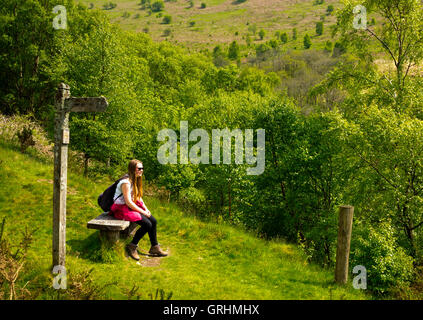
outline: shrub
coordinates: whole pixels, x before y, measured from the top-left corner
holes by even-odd
[[[232,60],[236,60],[238,59],[240,54],[240,50],[238,45],[236,41],[233,41],[230,45],[228,51],[228,58]]]
[[[170,24],[172,20],[172,17],[169,15],[165,15],[162,21],[163,24]]]
[[[116,3],[108,2],[110,3],[106,3],[103,5],[103,9],[106,10],[111,10],[117,7],[117,4]]]
[[[280,37],[281,42],[285,44],[286,43],[288,42],[288,36],[286,32],[285,32],[281,34]]]
[[[18,132],[17,135],[18,138],[20,143],[20,149],[23,154],[29,146],[34,146],[35,144],[35,142],[33,138],[33,129],[29,126],[27,126],[23,128],[22,131]]]
[[[201,3],[201,7],[202,9],[206,8],[206,3],[202,2],[204,3]]]
[[[295,27],[292,32],[292,39],[295,40],[297,39],[297,30]]]
[[[163,10],[164,8],[164,2],[160,0],[158,0],[151,4],[151,10],[154,12],[158,12]]]
[[[304,37],[303,44],[304,42],[304,47],[305,49],[309,49],[311,46],[312,45],[310,36],[307,33]]]
[[[180,191],[179,197],[178,201],[183,207],[188,208],[196,212],[198,212],[204,206],[206,202],[206,198],[203,192],[200,190],[194,187],[189,187]]]
[[[395,287],[400,288],[408,285],[413,275],[413,259],[405,253],[404,249],[397,245],[394,234],[394,230],[390,223],[384,222],[374,226],[370,226],[367,224],[361,228],[357,225],[358,231],[353,233],[351,248],[351,268],[357,265],[363,265],[367,271],[367,286],[370,291],[381,294],[388,293],[389,289]]]
[[[317,22],[316,25],[316,34],[320,36],[321,35],[323,34],[323,22]]]

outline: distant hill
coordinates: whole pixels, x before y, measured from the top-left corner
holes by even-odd
[[[170,41],[183,44],[191,48],[200,49],[207,48],[211,49],[218,44],[228,44],[235,40],[242,45],[246,45],[247,34],[254,43],[262,43],[274,38],[276,32],[286,32],[288,36],[287,47],[303,49],[303,37],[307,32],[312,38],[314,46],[323,48],[326,41],[331,39],[330,26],[334,24],[337,18],[333,14],[341,5],[337,0],[249,0],[239,3],[235,0],[169,0],[164,2],[164,10],[157,12],[152,12],[144,2],[148,3],[149,0],[114,0],[110,1],[102,0],[80,0],[90,8],[103,10],[109,14],[112,21],[120,24],[125,29],[149,33],[154,40],[160,41],[166,39]],[[324,22],[324,30],[322,36],[316,36],[316,24],[319,20]],[[292,40],[292,32],[295,27],[298,33],[297,40]],[[260,40],[258,33],[262,28],[265,32],[265,36]],[[164,16],[171,16],[170,23],[163,23]],[[328,14],[327,9],[331,4],[335,10]],[[150,0],[152,4],[157,0]]]

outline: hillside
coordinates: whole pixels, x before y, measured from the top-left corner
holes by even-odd
[[[163,289],[166,295],[172,293],[172,299],[366,299],[365,295],[349,285],[344,289],[333,284],[333,270],[324,270],[307,262],[297,246],[279,241],[266,241],[224,223],[200,220],[186,213],[176,205],[162,202],[152,197],[146,197],[145,201],[159,222],[158,230],[159,242],[170,251],[170,256],[162,259],[143,257],[140,265],[124,255],[123,244],[114,251],[101,247],[97,230],[86,229],[86,222],[101,213],[95,201],[98,195],[110,182],[97,183],[69,171],[68,180],[67,224],[67,272],[69,276],[68,285],[71,292],[95,290],[102,290],[100,295],[90,297],[100,299],[125,299],[138,296],[142,299],[150,299],[157,289]],[[40,291],[37,299],[60,299],[59,293],[51,288],[52,186],[52,160],[40,160],[34,157],[35,151],[30,149],[28,154],[18,153],[17,148],[1,140],[0,145],[0,222],[6,219],[4,235],[15,246],[22,237],[24,229],[35,230],[25,266],[17,283],[18,288],[30,281],[26,288],[32,292]],[[145,252],[149,249],[147,235],[140,243],[141,250]],[[76,289],[78,285],[84,289]]]
[[[323,48],[326,41],[331,39],[330,28],[336,21],[336,16],[325,14],[329,5],[333,5],[335,10],[341,6],[340,1],[330,0],[323,1],[323,4],[316,4],[316,0],[248,0],[241,3],[231,0],[195,0],[191,8],[191,1],[183,0],[164,1],[164,10],[157,12],[151,12],[142,5],[140,0],[118,0],[109,2],[104,0],[80,0],[89,7],[102,10],[109,14],[112,22],[117,22],[125,29],[149,33],[154,40],[161,41],[166,39],[172,42],[183,44],[191,48],[199,49],[210,48],[220,44],[228,44],[235,40],[242,45],[246,45],[247,34],[256,45],[274,38],[277,31],[287,33],[289,41],[286,46],[290,48],[303,48],[303,37],[307,32],[313,39],[315,48]],[[324,32],[322,36],[316,36],[315,26],[322,18],[324,22]],[[168,24],[162,22],[165,15],[170,15],[172,21]],[[298,33],[297,40],[292,40],[292,32],[295,27]],[[264,38],[260,40],[258,33],[262,28],[265,32]],[[106,10],[104,6],[110,3],[117,4],[114,8],[110,7]],[[200,7],[203,2],[206,8]]]

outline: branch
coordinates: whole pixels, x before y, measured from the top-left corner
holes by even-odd
[[[359,157],[373,168],[380,177],[381,177],[390,185],[395,189],[398,189],[398,186],[395,185],[379,171],[379,169],[373,165],[370,161],[366,160],[360,153],[357,153]],[[354,150],[356,149],[354,148],[353,148]]]
[[[423,225],[423,221],[421,222],[415,226],[409,229],[411,230],[411,231],[416,229]]]
[[[365,30],[368,31],[371,35],[377,39],[388,52],[394,61],[395,65],[399,64],[398,63],[397,60],[389,47],[385,42],[381,39],[372,31],[368,28]]]

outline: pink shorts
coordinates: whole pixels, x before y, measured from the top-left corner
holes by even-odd
[[[112,215],[117,219],[134,222],[137,221],[142,220],[142,215],[138,212],[134,211],[131,209],[125,204],[113,204],[111,207],[109,214]],[[135,204],[144,210],[146,210],[146,209],[142,201],[137,200]]]

